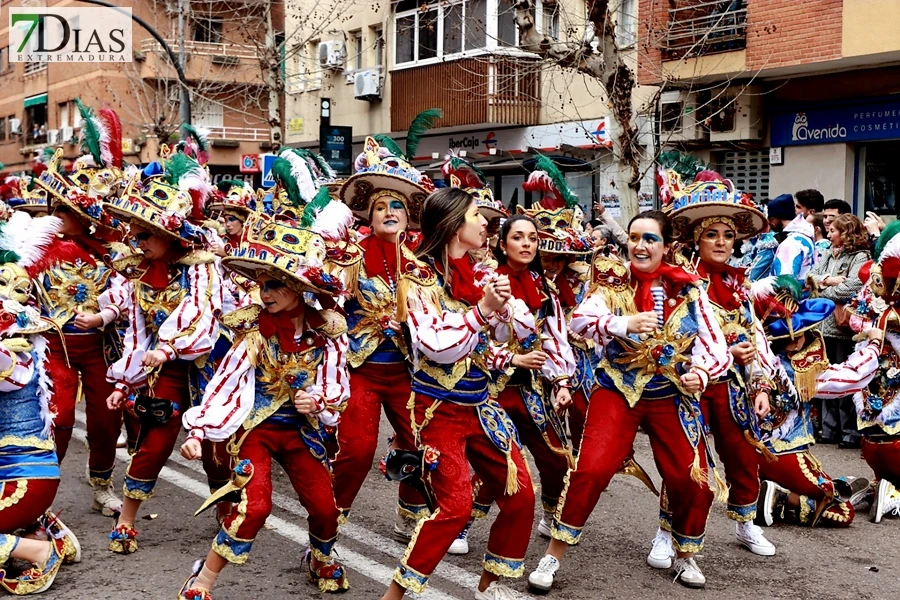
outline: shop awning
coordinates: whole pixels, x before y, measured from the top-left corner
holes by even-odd
[[[25,98],[24,103],[24,107],[27,108],[34,106],[42,105],[47,103],[48,95],[47,93],[45,93]]]

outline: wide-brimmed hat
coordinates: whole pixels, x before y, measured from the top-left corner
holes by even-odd
[[[431,180],[412,166],[403,156],[399,156],[388,146],[381,146],[374,137],[366,137],[363,151],[356,160],[356,173],[347,179],[340,191],[340,199],[346,203],[354,214],[361,219],[368,221],[371,207],[376,200],[383,198],[391,198],[402,202],[405,206],[410,227],[417,227],[420,222],[421,210],[427,196],[435,189]]]
[[[9,198],[7,202],[10,208],[36,216],[49,213],[49,208],[48,193],[45,189],[34,184],[31,190],[22,182],[20,182],[17,193]]]
[[[188,221],[194,203],[189,193],[172,184],[168,183],[164,175],[154,175],[141,181],[140,174],[135,174],[120,197],[110,197],[105,206],[106,210],[115,216],[129,223],[136,223],[166,238],[189,244],[202,243],[202,231]]]
[[[475,164],[460,157],[448,154],[442,167],[442,172],[451,187],[461,188],[470,193],[479,208],[480,213],[489,221],[495,218],[509,218],[509,213],[498,200],[496,200],[484,174]]]
[[[751,289],[756,314],[762,323],[770,341],[789,338],[794,339],[805,332],[817,326],[835,310],[835,303],[827,299],[810,297],[810,290],[804,283],[792,275],[780,275],[765,278],[753,283]]]
[[[104,206],[104,199],[119,194],[124,175],[118,169],[94,166],[92,161],[76,162],[76,168],[68,177],[58,170],[59,162],[63,155],[63,149],[58,147],[48,164],[48,168],[35,180],[35,184],[46,191],[48,199],[52,202],[58,202],[96,227],[112,230],[118,229],[121,225],[120,220],[107,211]]]
[[[665,174],[670,183],[667,187],[668,191],[664,196],[662,210],[671,217],[674,238],[681,241],[696,242],[703,230],[715,223],[724,223],[734,230],[736,240],[747,239],[767,230],[768,226],[766,216],[750,195],[737,190],[731,181],[722,177],[716,172],[706,170],[696,174],[697,179],[693,183],[686,185],[681,184],[681,176],[677,171],[669,169]]]
[[[823,298],[809,298],[801,302],[797,310],[788,318],[787,317],[774,320],[765,325],[767,336],[770,341],[774,341],[787,338],[794,339],[809,330],[818,327],[835,309],[835,304],[832,300]]]
[[[213,191],[207,204],[207,210],[212,211],[231,212],[241,215],[244,220],[252,213],[257,212],[257,193],[251,186],[244,182],[235,180],[228,180],[219,183],[219,188]]]
[[[345,290],[340,278],[327,272],[333,257],[337,256],[342,267],[348,263],[352,254],[360,261],[361,249],[345,242],[341,244],[341,256],[333,250],[324,237],[312,229],[301,226],[299,222],[285,219],[271,219],[253,215],[245,224],[240,242],[222,261],[223,266],[255,281],[264,274],[283,282],[290,288],[299,293],[309,292],[331,296],[342,295]]]
[[[574,208],[566,208],[546,209],[539,205],[535,205],[532,209],[517,208],[519,214],[527,215],[537,223],[538,231],[539,250],[543,254],[578,255],[589,255],[595,250],[591,239],[579,230],[579,218]]]

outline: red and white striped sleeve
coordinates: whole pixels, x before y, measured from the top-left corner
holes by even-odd
[[[168,316],[159,329],[157,348],[166,352],[171,361],[177,358],[192,360],[210,352],[214,346],[218,325],[215,315],[221,311],[222,305],[221,283],[215,264],[211,263],[191,265],[188,270],[190,291],[182,300],[178,307]]]
[[[878,342],[869,342],[850,355],[844,363],[832,364],[817,377],[817,389],[815,397],[820,398],[836,398],[854,394],[863,390],[873,378],[878,369],[879,347]]]
[[[183,414],[182,421],[184,428],[200,439],[208,438],[213,441],[221,441],[229,439],[243,423],[253,406],[255,394],[255,372],[248,355],[246,343],[243,339],[226,354],[215,374],[206,387],[201,405],[190,409]]]
[[[407,323],[409,327],[414,358],[417,362],[420,354],[440,364],[453,364],[468,357],[475,349],[479,342],[479,334],[487,328],[488,322],[480,313],[478,309],[474,307],[463,313],[442,310],[423,298],[421,288],[417,288],[416,293],[409,295]]]
[[[573,310],[569,327],[576,335],[592,340],[600,346],[605,345],[614,336],[623,337],[627,336],[628,316],[616,316],[607,306],[602,290],[598,290],[584,298],[582,303]]]
[[[107,381],[116,384],[116,389],[128,393],[141,386],[146,380],[146,372],[141,363],[144,355],[148,348],[150,341],[146,331],[145,318],[134,296],[135,292],[133,284],[129,281],[126,288],[131,291],[127,307],[128,325],[125,332],[123,342],[123,349],[121,358],[110,366],[107,372]]]
[[[574,374],[576,366],[574,355],[568,340],[568,327],[564,311],[556,294],[551,293],[550,297],[553,304],[553,315],[547,315],[542,330],[544,338],[540,348],[549,355],[549,359],[544,363],[542,370],[544,377],[556,384],[564,387],[568,386],[568,379]]]
[[[321,423],[328,426],[336,426],[340,419],[340,415],[350,396],[349,377],[347,366],[347,354],[349,347],[349,340],[346,334],[333,338],[326,338],[325,351],[323,359],[317,368],[316,381],[306,388],[306,392],[315,397],[319,410],[316,415]]]
[[[100,315],[103,320],[103,326],[106,326],[120,317],[122,313],[127,313],[133,301],[133,291],[131,282],[118,273],[114,272],[109,278],[106,289],[99,295],[98,302],[100,309]]]
[[[717,319],[712,305],[705,290],[700,287],[700,294],[696,302],[698,328],[691,352],[691,363],[696,372],[700,377],[704,388],[708,385],[709,381],[717,379],[726,373],[732,363],[732,359],[728,346]]]

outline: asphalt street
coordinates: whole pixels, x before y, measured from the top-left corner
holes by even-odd
[[[564,600],[614,598],[623,600],[652,598],[793,599],[894,599],[900,597],[900,518],[886,519],[877,526],[861,514],[849,529],[808,529],[795,526],[777,526],[767,530],[768,537],[779,547],[777,556],[769,558],[758,557],[738,546],[723,504],[715,504],[709,522],[706,548],[698,561],[708,580],[706,590],[690,590],[672,583],[672,573],[647,567],[645,558],[656,529],[656,498],[633,477],[618,476],[609,487],[588,523],[581,544],[569,552],[549,598]],[[63,483],[54,505],[62,520],[75,531],[83,547],[82,563],[63,567],[52,589],[42,597],[72,600],[106,599],[123,600],[173,599],[195,560],[205,555],[218,528],[210,512],[195,518],[191,515],[208,493],[201,466],[173,456],[162,474],[154,498],[143,505],[138,522],[140,551],[127,557],[108,552],[106,537],[114,521],[90,511],[91,491],[85,480],[84,417],[80,413],[75,436],[63,469]],[[214,591],[215,600],[317,598],[323,595],[307,580],[301,560],[306,544],[306,516],[283,475],[275,483],[274,511],[253,547],[249,563],[242,567],[227,566]],[[356,503],[350,524],[342,529],[337,553],[349,570],[351,589],[344,598],[379,598],[404,547],[390,538],[397,489],[373,468]],[[472,528],[469,556],[445,558],[422,597],[431,600],[472,599],[490,523],[480,521]],[[814,450],[830,474],[872,475],[858,452],[822,445]],[[639,434],[635,454],[659,485],[646,437]],[[536,533],[537,515],[533,540],[527,559],[528,571],[536,565],[547,544]],[[529,598],[525,578],[510,583],[522,598]],[[119,487],[127,454],[120,450],[116,476]],[[382,422],[382,438],[387,438],[387,423]]]

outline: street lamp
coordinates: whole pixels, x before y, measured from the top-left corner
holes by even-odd
[[[182,62],[163,38],[152,26],[132,12],[131,19],[148,32],[163,48],[166,52],[170,61],[174,67],[179,80],[181,89],[180,94],[181,97],[179,115],[182,123],[191,125],[191,105],[189,84],[184,72]],[[115,5],[104,0],[78,0],[85,3],[97,5],[115,9],[124,12],[121,7]],[[181,19],[181,12],[179,12],[179,18]]]

